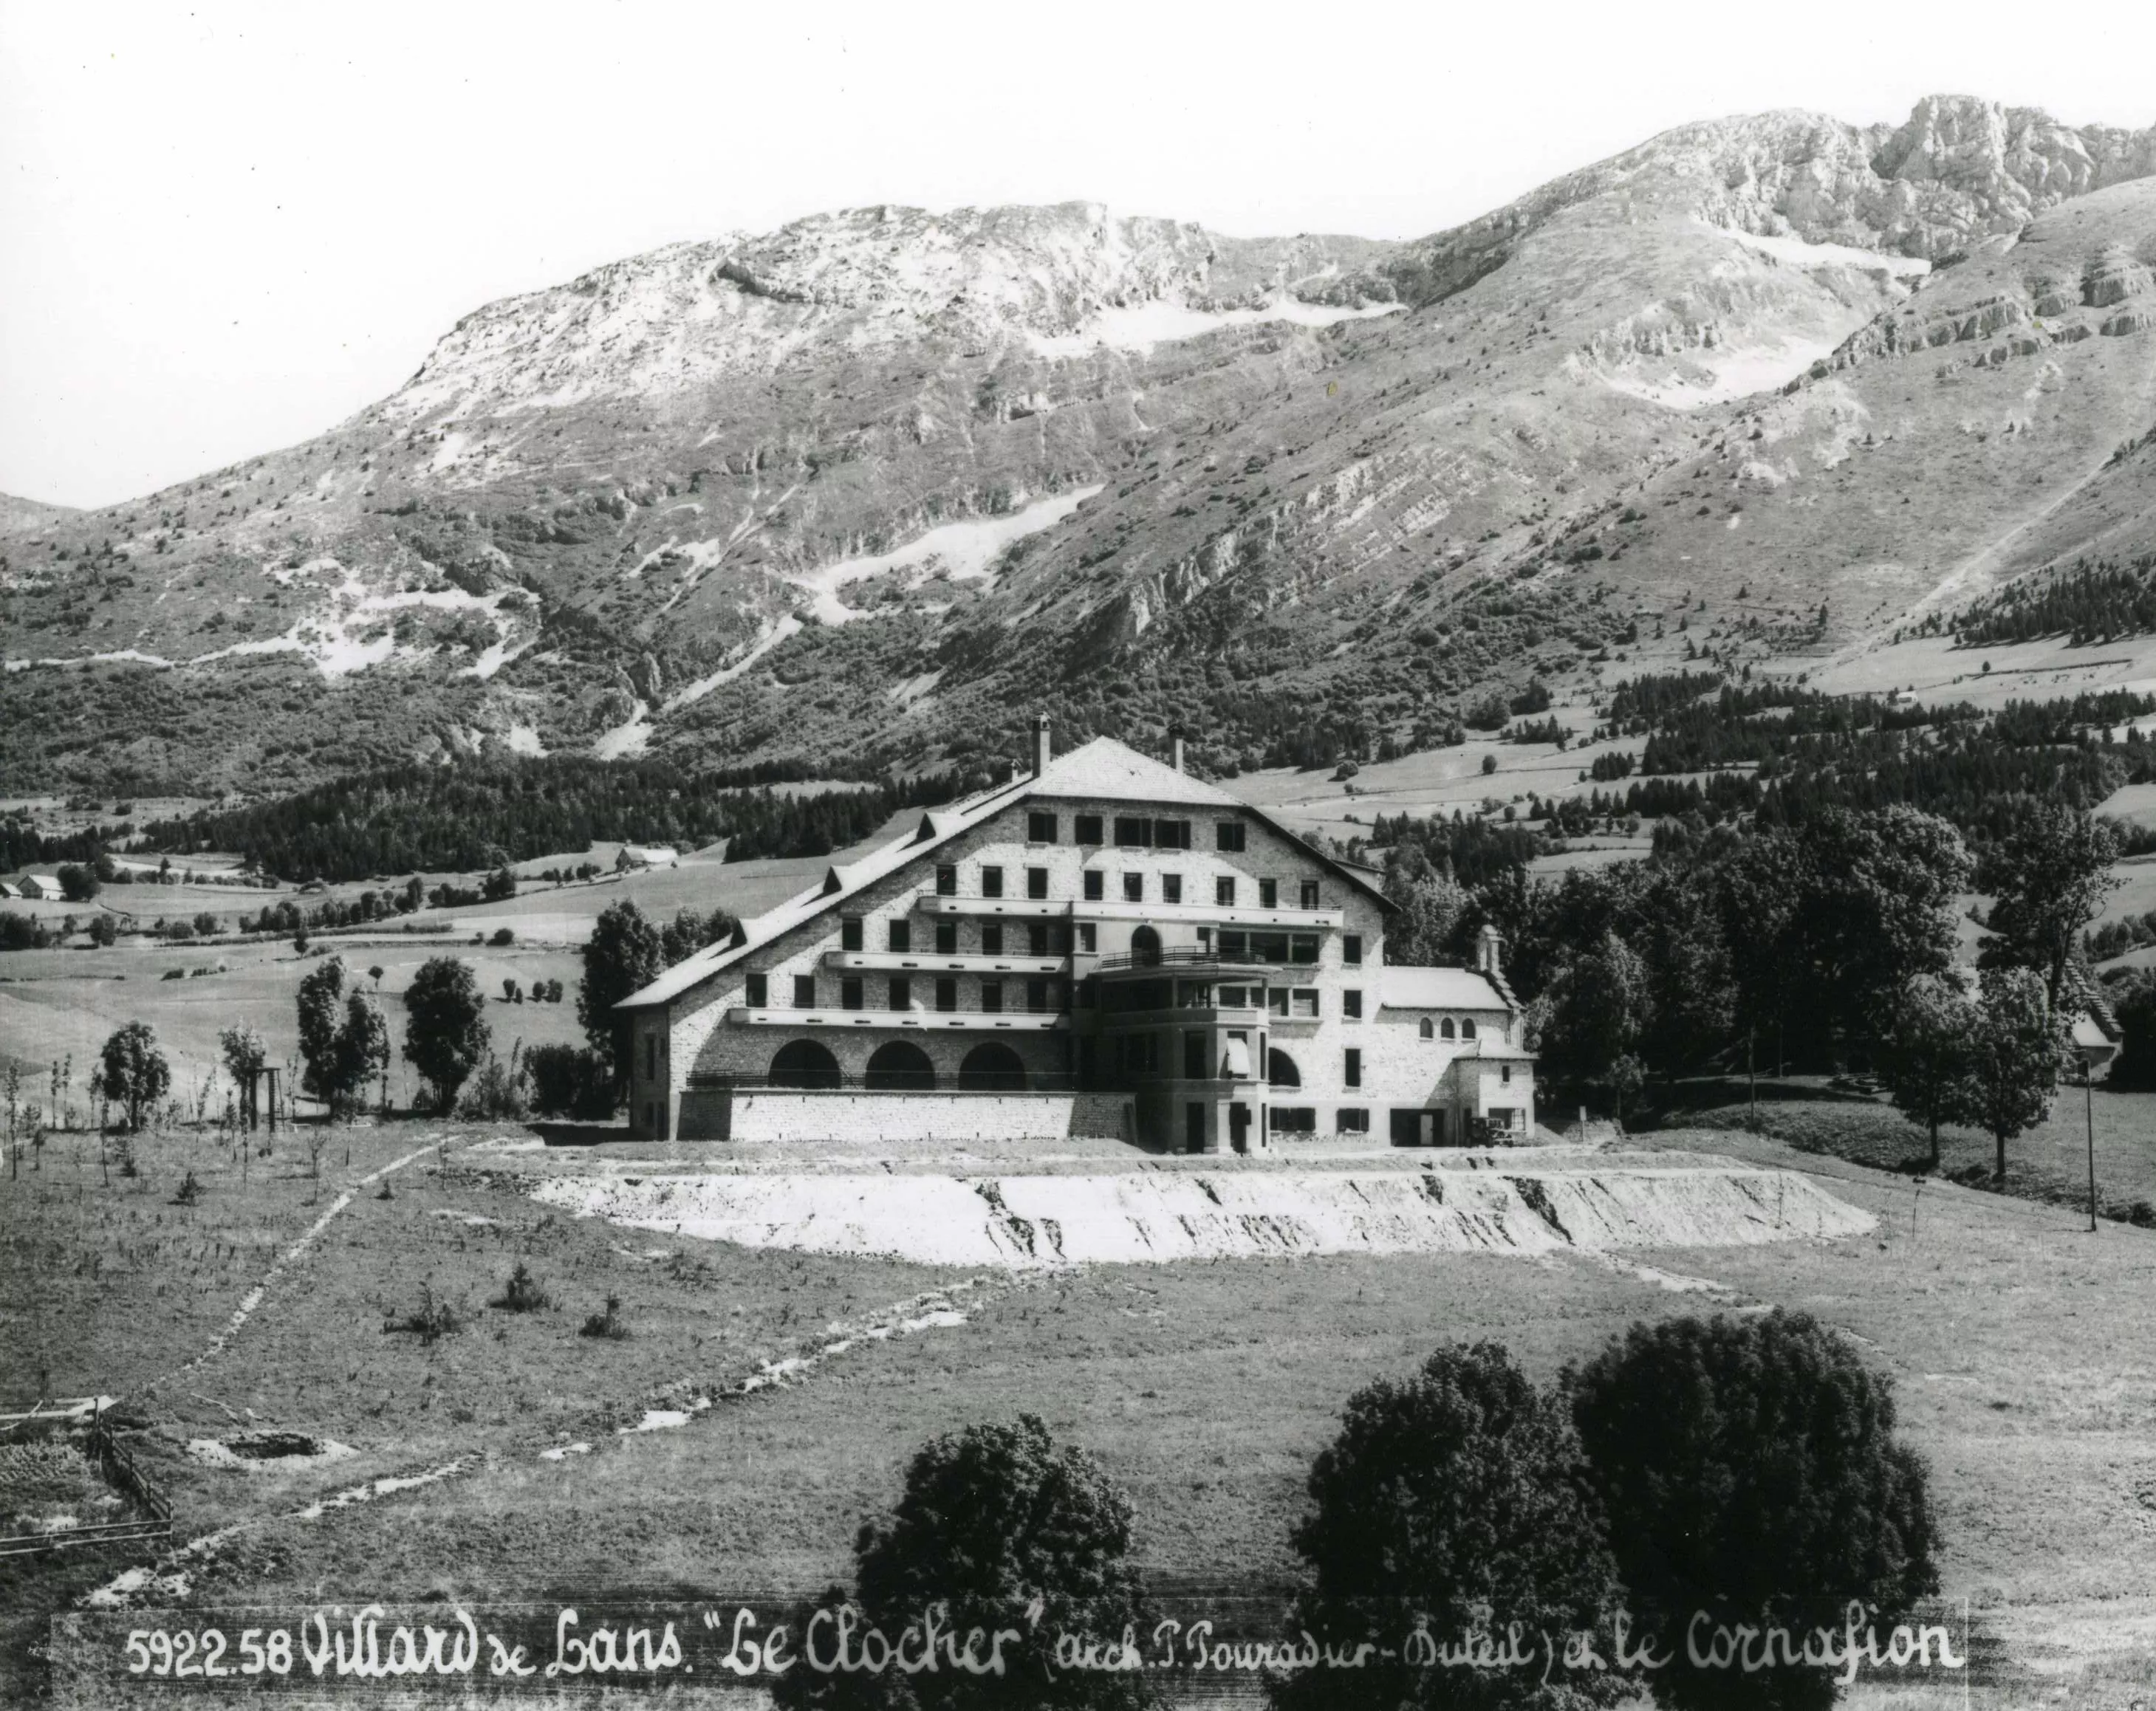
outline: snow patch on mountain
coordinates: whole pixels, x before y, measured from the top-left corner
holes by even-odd
[[[1054,360],[1085,356],[1103,347],[1137,354],[1147,354],[1158,345],[1193,339],[1229,328],[1280,322],[1315,328],[1403,312],[1406,305],[1391,302],[1348,306],[1311,303],[1283,297],[1260,307],[1209,310],[1166,300],[1104,308],[1076,330],[1064,334],[1027,333],[1027,342],[1036,355]]]
[[[665,703],[661,711],[670,712],[698,701],[721,686],[742,676],[766,654],[804,628],[799,619],[789,612],[778,617],[739,658],[708,675],[690,682]]]
[[[849,583],[895,571],[914,571],[917,583],[940,571],[955,581],[983,577],[999,556],[1014,542],[1059,524],[1103,489],[1098,484],[1049,496],[1004,515],[967,520],[936,525],[906,546],[887,552],[846,559],[808,572],[788,574],[788,580],[812,595],[812,609],[820,622],[829,624],[845,623],[864,614],[843,602],[839,591]]]
[[[1883,271],[1897,279],[1924,278],[1933,267],[1928,259],[1860,248],[1853,246],[1829,243],[1813,243],[1792,235],[1767,235],[1726,228],[1712,228],[1743,246],[1791,264],[1804,267],[1844,267]]]

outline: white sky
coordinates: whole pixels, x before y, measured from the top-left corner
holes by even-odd
[[[106,504],[319,432],[403,382],[443,330],[475,306],[669,241],[768,228],[823,208],[893,201],[932,207],[1086,198],[1245,234],[1324,229],[1399,238],[1442,229],[1678,122],[1798,105],[1857,121],[1900,120],[1921,94],[1953,90],[2046,108],[2069,122],[2156,123],[2156,6],[2122,3],[2059,23],[2041,10],[1805,1],[1799,5],[1319,4],[408,4],[146,5],[0,0],[0,492],[71,504]]]

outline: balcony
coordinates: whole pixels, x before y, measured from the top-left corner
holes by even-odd
[[[916,900],[916,911],[932,916],[1032,920],[1040,919],[1068,919],[1074,905],[1068,900],[923,893]]]
[[[1029,955],[944,954],[911,952],[876,952],[834,950],[824,952],[821,961],[826,968],[855,971],[904,973],[973,973],[1051,976],[1068,974],[1071,964],[1068,956],[1034,957]]]
[[[963,1094],[1009,1094],[1014,1092],[1067,1093],[1082,1090],[1078,1078],[1068,1073],[1028,1070],[1023,1075],[1023,1087],[1006,1083],[1000,1076],[934,1078],[925,1083],[908,1078],[903,1071],[877,1076],[839,1073],[818,1078],[773,1076],[767,1073],[692,1071],[686,1079],[690,1091],[851,1092]]]
[[[977,1032],[1040,1032],[1069,1025],[1068,1011],[948,1012],[915,1009],[906,1011],[819,1009],[811,1011],[736,1007],[724,1012],[731,1026],[798,1029],[838,1029],[855,1028],[915,1031],[968,1030]]]
[[[1094,971],[1105,974],[1158,969],[1188,970],[1219,969],[1230,971],[1261,970],[1273,968],[1315,968],[1316,962],[1295,962],[1291,957],[1270,958],[1248,952],[1228,955],[1214,946],[1176,946],[1146,951],[1100,956],[1093,964]]]

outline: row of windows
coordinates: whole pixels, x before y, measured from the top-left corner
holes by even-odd
[[[1065,923],[1040,920],[1009,924],[996,920],[979,923],[976,935],[978,955],[1022,954],[1034,957],[1060,957],[1071,954],[1071,928]],[[945,955],[961,955],[960,923],[955,920],[940,920],[933,923],[932,945],[935,954]],[[911,920],[898,917],[886,922],[886,949],[891,953],[911,954],[915,950]],[[840,948],[846,952],[865,950],[865,925],[860,917],[846,917],[841,920]],[[1090,925],[1079,930],[1083,949],[1091,950],[1093,928]]]
[[[1024,1009],[1030,1013],[1053,1013],[1063,1007],[1063,983],[1044,976],[1007,982],[998,978],[983,977],[979,982],[978,1012],[998,1014],[1005,1010],[1006,986],[1011,986],[1014,1003],[1022,996]],[[913,1009],[916,982],[910,977],[892,976],[880,985],[885,1009],[904,1012]],[[951,1012],[959,1009],[958,981],[955,977],[943,976],[920,982],[932,997],[935,1011]],[[867,1009],[869,983],[859,976],[844,976],[839,981],[839,1008],[848,1012]],[[819,981],[813,973],[793,976],[793,1008],[812,1011],[820,1007]],[[770,1008],[768,976],[753,972],[746,977],[744,999],[747,1008]]]
[[[1000,865],[983,864],[978,868],[978,895],[986,899],[1005,897],[1005,872]],[[1029,866],[1024,869],[1026,897],[1034,901],[1050,898],[1050,873],[1045,868]],[[1120,877],[1122,899],[1128,903],[1146,901],[1147,875],[1142,872],[1124,872]],[[1214,904],[1219,907],[1236,907],[1240,899],[1238,878],[1222,874],[1214,879]],[[1161,903],[1173,905],[1183,903],[1183,875],[1173,873],[1159,873]],[[956,864],[939,864],[936,870],[936,894],[943,896],[959,896],[959,872]],[[1108,876],[1103,870],[1089,869],[1082,876],[1084,899],[1090,901],[1106,900]],[[1263,877],[1256,881],[1257,907],[1267,910],[1281,908],[1279,880]],[[1309,879],[1298,882],[1296,908],[1313,911],[1322,907],[1320,882]]]
[[[1315,1134],[1317,1128],[1317,1113],[1313,1107],[1271,1106],[1269,1121],[1273,1132],[1283,1134]],[[1366,1109],[1342,1107],[1336,1109],[1335,1132],[1343,1135],[1367,1135],[1369,1130],[1369,1114]]]
[[[1419,1037],[1425,1041],[1435,1038],[1473,1040],[1477,1038],[1476,1025],[1472,1018],[1463,1018],[1459,1021],[1456,1031],[1454,1019],[1449,1017],[1435,1024],[1431,1018],[1425,1017],[1419,1022]]]
[[[1276,1017],[1314,1020],[1322,1016],[1322,994],[1318,987],[1235,984],[1186,980],[1173,982],[1163,978],[1137,981],[1119,981],[1101,985],[1097,997],[1104,1013],[1125,1013],[1179,1009],[1263,1009]],[[1363,1017],[1363,991],[1358,987],[1341,990],[1341,1014],[1345,1020],[1360,1020]],[[1089,981],[1079,987],[1080,1007],[1091,1008],[1095,1001],[1095,983]]]
[[[1113,842],[1118,848],[1193,848],[1192,822],[1180,819],[1116,816],[1112,821]],[[1100,846],[1108,842],[1106,821],[1098,814],[1081,814],[1072,817],[1072,842],[1081,846]],[[1055,843],[1060,842],[1060,817],[1054,812],[1032,811],[1027,815],[1029,843]],[[1214,824],[1215,848],[1221,852],[1240,853],[1245,849],[1246,827],[1240,821],[1224,821]]]

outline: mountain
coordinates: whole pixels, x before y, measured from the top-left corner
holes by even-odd
[[[2035,110],[1938,96],[1892,128],[1787,112],[1683,126],[1454,230],[1403,243],[1333,237],[1242,240],[1087,205],[977,210],[857,209],[652,253],[466,316],[400,391],[321,437],[127,505],[48,520],[31,540],[0,535],[7,663],[0,760],[26,781],[269,787],[405,756],[527,750],[678,754],[686,765],[788,756],[849,768],[1006,749],[1034,710],[1138,740],[1185,722],[1205,765],[1430,732],[1491,688],[1578,672],[1638,622],[1708,601],[1720,644],[1733,653],[1848,645],[2040,562],[2149,537],[2156,453],[2112,458],[2156,423],[2156,131],[2067,127]]]

